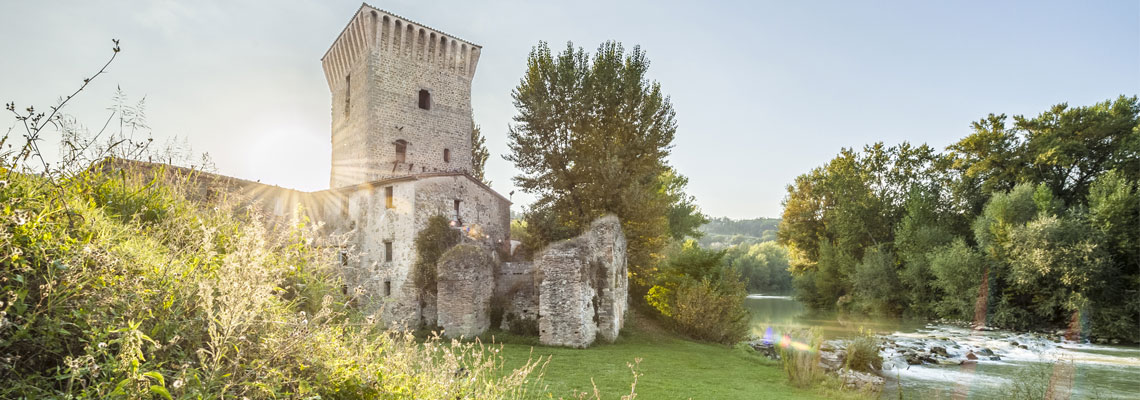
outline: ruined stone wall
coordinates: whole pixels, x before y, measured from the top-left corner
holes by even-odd
[[[598,315],[598,333],[605,340],[611,342],[616,339],[624,323],[624,319],[628,306],[628,273],[626,241],[618,217],[610,215],[593,222],[586,238],[590,241],[591,257],[600,267],[597,284],[600,298],[600,311]]]
[[[449,337],[472,337],[481,334],[490,326],[489,311],[494,288],[494,260],[490,252],[480,246],[468,244],[460,244],[445,252],[437,264],[437,291],[438,325],[443,328],[445,335]]]
[[[502,308],[503,317],[499,329],[509,330],[511,321],[519,319],[537,321],[539,313],[538,282],[535,281],[534,262],[503,262],[495,281],[495,297]]]
[[[575,238],[552,244],[535,258],[536,278],[539,282],[539,332],[542,344],[583,348],[589,346],[599,337],[610,342],[615,339],[623,324],[628,302],[628,288],[626,254],[626,241],[617,218],[611,215],[594,221],[588,231]]]
[[[473,126],[470,98],[471,81],[477,64],[481,47],[375,8],[363,6],[354,16],[322,60],[332,96],[333,161],[330,185],[336,187],[416,173],[471,170],[471,130]],[[407,141],[406,160],[398,163],[395,144],[397,140]],[[419,107],[419,93],[423,89],[430,94],[430,109]],[[449,152],[449,160],[444,160],[444,149]]]

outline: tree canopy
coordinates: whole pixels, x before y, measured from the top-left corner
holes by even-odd
[[[1140,310],[1140,275],[1137,252],[1140,205],[1136,194],[1140,173],[1140,104],[1135,97],[1122,97],[1082,108],[1059,104],[1034,117],[990,115],[972,124],[973,133],[939,152],[928,146],[872,144],[859,151],[844,148],[832,161],[796,178],[788,190],[778,238],[788,248],[799,296],[812,306],[862,312],[957,318],[1006,327],[1067,326],[1074,320],[1090,321],[1084,332],[1103,338],[1140,339],[1135,327]]]
[[[508,131],[509,152],[504,158],[514,163],[521,173],[512,179],[521,190],[536,195],[537,200],[526,215],[528,233],[533,241],[532,247],[571,237],[587,227],[592,220],[607,213],[614,213],[621,219],[629,244],[629,258],[635,290],[645,291],[651,271],[661,258],[660,251],[670,239],[699,234],[696,229],[706,221],[689,196],[682,192],[688,181],[670,167],[667,160],[677,128],[673,106],[659,84],[646,78],[649,60],[638,46],[627,52],[619,42],[605,42],[591,55],[570,43],[557,55],[541,41],[530,53],[525,74],[512,94],[517,113]]]

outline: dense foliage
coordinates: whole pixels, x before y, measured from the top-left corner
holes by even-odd
[[[725,263],[740,273],[745,281],[748,291],[752,293],[786,293],[792,290],[792,277],[789,271],[788,254],[786,249],[774,241],[767,241],[758,244],[733,246],[725,250]]]
[[[605,42],[592,57],[569,43],[563,52],[554,55],[544,42],[533,48],[528,58],[526,72],[512,94],[517,113],[508,134],[510,153],[504,157],[514,163],[521,172],[513,182],[524,191],[536,195],[537,200],[525,216],[530,249],[538,249],[545,244],[577,235],[599,216],[612,213],[620,218],[627,238],[633,296],[644,294],[653,280],[653,269],[661,259],[661,251],[671,239],[698,235],[697,229],[706,220],[683,190],[687,181],[670,167],[666,160],[677,128],[671,103],[659,85],[645,77],[650,63],[638,46],[628,53],[618,42]]]
[[[724,263],[724,252],[701,248],[695,241],[690,240],[672,250],[657,276],[655,283],[646,296],[647,303],[653,308],[677,331],[697,339],[727,344],[732,344],[742,340],[747,333],[750,314],[742,305],[746,295],[745,284],[736,271]]]
[[[420,344],[408,333],[374,331],[375,321],[351,307],[332,251],[313,246],[316,231],[302,219],[273,230],[268,220],[237,200],[203,203],[187,200],[178,185],[157,180],[153,175],[88,172],[53,184],[40,177],[0,168],[0,294],[0,398],[457,398],[512,398],[525,396],[530,366],[504,378],[500,362],[476,344],[445,343],[434,339]],[[470,379],[453,379],[460,370]]]
[[[812,307],[881,314],[907,314],[926,317],[946,317],[1011,328],[1069,327],[1082,334],[1101,338],[1140,341],[1140,228],[1140,123],[1137,97],[1123,97],[1083,108],[1060,104],[1035,117],[1015,116],[1009,125],[1005,115],[991,115],[973,124],[974,132],[940,153],[927,146],[873,144],[860,151],[845,149],[827,164],[798,177],[789,187],[778,238],[789,250],[797,295]]]

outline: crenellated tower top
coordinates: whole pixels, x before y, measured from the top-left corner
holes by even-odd
[[[338,83],[333,79],[343,76],[371,50],[384,55],[407,58],[416,62],[434,66],[469,78],[474,75],[482,46],[464,40],[364,3],[359,9],[321,59],[331,89]]]
[[[471,131],[473,127],[470,89],[482,47],[388,12],[363,4],[356,12],[321,60],[332,98],[332,165],[330,184],[334,188],[377,180],[426,173],[471,171]]]

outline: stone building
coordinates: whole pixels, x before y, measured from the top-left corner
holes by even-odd
[[[332,160],[329,190],[302,192],[229,177],[158,164],[129,161],[116,164],[180,175],[200,185],[199,195],[207,199],[225,191],[237,192],[273,215],[286,220],[301,209],[312,222],[320,224],[330,239],[323,246],[342,246],[340,263],[345,272],[346,290],[357,294],[364,312],[378,312],[383,322],[407,327],[442,326],[448,336],[476,336],[490,327],[492,314],[507,315],[499,327],[539,325],[541,341],[545,344],[586,347],[597,337],[613,341],[621,327],[627,299],[625,240],[616,217],[602,218],[580,237],[551,247],[535,262],[505,262],[510,255],[510,201],[472,175],[472,131],[471,83],[482,47],[363,3],[321,60],[332,98]],[[412,283],[416,260],[415,238],[433,216],[445,216],[464,238],[463,243],[447,253],[437,265],[436,293],[424,293]]]
[[[321,59],[331,94],[332,130],[332,159],[330,189],[341,202],[340,218],[329,219],[334,231],[352,233],[352,249],[366,278],[359,283],[383,303],[384,319],[413,325],[422,321],[432,326],[436,322],[434,304],[424,304],[409,278],[415,259],[414,237],[432,215],[446,215],[457,228],[477,229],[481,243],[488,251],[509,245],[509,201],[470,175],[472,168],[472,132],[471,86],[481,47],[403,17],[363,4]]]

